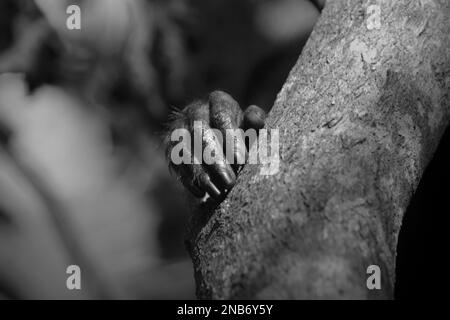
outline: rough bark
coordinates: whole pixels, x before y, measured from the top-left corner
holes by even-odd
[[[237,184],[222,204],[212,212],[194,216],[187,244],[194,262],[198,298],[392,298],[395,279],[396,245],[403,214],[426,166],[432,156],[450,118],[450,3],[446,0],[358,0],[329,0],[300,57],[279,94],[268,119],[267,127],[280,129],[281,164],[279,173],[272,176],[259,175],[259,165],[247,165],[240,176]],[[367,290],[367,267],[373,264],[381,267],[382,290]],[[378,5],[381,10],[381,25],[372,24],[370,5]]]

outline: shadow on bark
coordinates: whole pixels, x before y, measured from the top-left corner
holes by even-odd
[[[425,172],[414,196],[405,214],[402,228],[400,232],[397,251],[395,299],[416,298],[433,298],[446,286],[444,274],[446,270],[443,261],[443,253],[448,251],[448,223],[450,188],[449,184],[450,178],[450,128],[447,129],[433,158]]]

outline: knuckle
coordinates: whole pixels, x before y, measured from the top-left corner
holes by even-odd
[[[230,95],[229,94],[222,91],[217,90],[212,92],[211,92],[209,96],[209,101],[212,107],[224,107],[232,111],[237,111],[236,108],[239,109],[239,106],[236,100]]]
[[[219,90],[214,90],[216,91],[212,91],[209,96],[211,100],[212,99],[232,99],[232,97],[227,93],[223,91]]]

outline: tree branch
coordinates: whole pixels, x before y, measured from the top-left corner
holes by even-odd
[[[259,165],[247,165],[226,200],[214,212],[193,218],[188,244],[194,263],[198,297],[206,298],[392,298],[395,276],[396,245],[403,215],[423,172],[434,152],[449,120],[450,108],[450,2],[442,0],[418,1],[403,0],[395,1],[343,0],[328,1],[299,60],[291,72],[269,116],[267,127],[280,131],[280,172],[272,176],[259,175]],[[381,268],[382,290],[367,290],[367,267],[374,264]]]

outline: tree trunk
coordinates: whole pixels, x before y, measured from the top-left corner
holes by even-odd
[[[238,183],[221,205],[213,211],[195,215],[192,221],[188,245],[194,263],[198,297],[218,299],[241,298],[392,298],[395,279],[396,244],[403,215],[425,168],[432,156],[450,118],[450,2],[446,0],[329,0],[300,57],[279,94],[268,119],[267,127],[280,130],[280,170],[276,175],[266,176],[259,174],[260,165],[247,165],[238,179]],[[381,270],[381,290],[368,290],[366,283],[369,265],[378,265]]]

